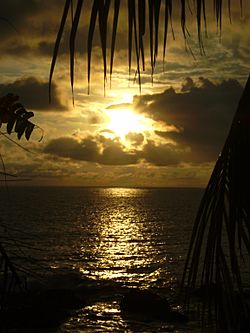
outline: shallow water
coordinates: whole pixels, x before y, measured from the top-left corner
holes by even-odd
[[[7,226],[6,231],[2,234],[4,239],[9,234],[30,247],[25,249],[20,242],[20,249],[11,253],[18,263],[24,265],[42,276],[48,274],[48,270],[65,274],[65,269],[79,273],[82,279],[91,282],[101,288],[95,303],[75,313],[62,327],[60,331],[69,333],[78,332],[197,332],[197,323],[190,323],[186,326],[177,325],[173,326],[160,322],[145,322],[122,317],[119,308],[119,300],[122,294],[122,288],[134,287],[147,288],[167,297],[174,307],[178,307],[175,296],[175,292],[181,278],[184,262],[194,218],[203,192],[201,189],[138,189],[116,188],[9,188],[9,195],[3,187],[0,198],[2,205],[2,226]],[[7,245],[11,251],[17,247],[11,245]],[[27,265],[27,257],[31,258]]]

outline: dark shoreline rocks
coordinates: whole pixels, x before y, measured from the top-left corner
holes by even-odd
[[[147,290],[136,289],[132,289],[121,299],[120,305],[121,313],[125,316],[131,315],[133,316],[138,316],[142,319],[149,320],[159,320],[169,322],[187,322],[187,317],[183,314],[177,311],[173,311],[168,301],[164,298]]]
[[[10,328],[39,327],[53,328],[57,327],[70,316],[72,311],[86,306],[86,301],[75,294],[73,290],[69,289],[50,289],[46,290],[43,290],[39,292],[23,292],[12,295],[5,307],[0,312],[0,321],[2,326]]]
[[[76,311],[98,302],[105,302],[111,299],[120,302],[121,315],[125,320],[131,322],[129,316],[132,316],[137,321],[154,321],[177,322],[182,323],[188,320],[182,313],[176,311],[172,311],[170,304],[166,299],[148,290],[143,290],[126,287],[119,283],[115,283],[111,281],[99,281],[83,279],[78,274],[72,273],[66,274],[52,274],[44,279],[42,283],[34,280],[29,281],[27,292],[18,292],[8,297],[8,301],[0,311],[0,333],[2,328],[7,330],[12,329],[53,329],[57,328],[61,325],[69,318],[75,315]],[[96,316],[92,314],[93,319]]]

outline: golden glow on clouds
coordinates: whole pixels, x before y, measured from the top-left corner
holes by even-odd
[[[106,126],[106,129],[113,132],[116,136],[121,138],[124,142],[125,136],[129,133],[143,133],[147,131],[153,130],[151,120],[141,115],[134,112],[130,109],[113,109],[109,110],[104,110],[109,120]]]

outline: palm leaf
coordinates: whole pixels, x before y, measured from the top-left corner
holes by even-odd
[[[108,15],[110,7],[110,0],[100,0],[99,3],[100,3],[99,8],[99,29],[101,41],[102,54],[103,58],[103,65],[104,71],[103,69],[104,75],[104,93],[105,91],[105,87],[107,75],[107,61],[106,57],[107,41],[107,27]]]
[[[174,41],[175,39],[175,37],[172,22],[172,0],[165,0],[165,16],[164,33],[163,51],[163,67],[165,71],[164,62],[165,62],[166,50],[167,40],[168,30],[169,22],[170,24],[171,30],[173,38]]]
[[[72,93],[73,101],[74,102],[73,88],[74,86],[74,70],[75,50],[75,43],[76,35],[78,27],[80,17],[81,13],[82,5],[84,0],[78,0],[77,5],[73,19],[71,31],[70,36],[70,42],[69,46],[70,56],[70,77]]]
[[[115,46],[116,37],[117,29],[119,14],[120,4],[120,0],[114,0],[114,9],[113,24],[112,37],[111,48],[110,65],[110,84],[111,82],[111,78],[113,70],[113,62],[114,58]]]
[[[91,61],[92,45],[95,28],[96,20],[99,7],[99,0],[94,0],[92,8],[90,21],[88,35],[88,95],[90,92],[90,81],[91,65]]]
[[[50,70],[49,81],[49,100],[51,103],[51,95],[52,79],[55,67],[56,62],[58,55],[59,47],[61,42],[62,36],[64,29],[70,6],[72,0],[65,0],[65,4],[62,16],[60,25],[55,43],[52,59]]]
[[[155,44],[154,51],[154,68],[156,64],[156,61],[158,53],[158,44],[159,26],[159,21],[160,15],[161,1],[155,1],[154,4],[154,15],[155,29],[154,46]]]
[[[138,77],[140,92],[141,90],[141,83],[140,66],[140,53],[138,41],[137,30],[137,23],[135,11],[135,1],[133,1],[133,6],[132,8],[133,12],[133,16],[134,32],[135,48],[136,52],[137,70]]]
[[[154,10],[153,4],[153,0],[148,0],[148,4],[149,26],[149,32],[150,50],[151,67],[151,71],[152,81],[153,82],[154,64],[154,59],[153,55],[154,49],[153,44],[154,46],[153,35],[153,25],[154,15],[153,8]]]
[[[200,287],[206,292],[203,301],[203,314],[214,312],[215,319],[220,325],[223,317],[223,327],[219,327],[220,332],[239,332],[249,316],[243,290],[241,266],[239,260],[244,245],[246,253],[250,254],[250,178],[249,174],[250,162],[247,152],[250,145],[249,127],[250,93],[250,76],[241,99],[228,136],[221,154],[218,159],[200,205],[193,229],[183,275],[182,287],[186,286],[186,301],[189,305],[192,292],[196,287]],[[211,290],[213,286],[217,289],[213,299],[211,296]]]
[[[142,14],[137,16],[139,16],[139,37],[138,35],[139,41],[139,52],[141,56],[142,62],[142,66],[143,72],[145,69],[145,61],[144,50],[143,37],[145,33],[145,9],[146,11],[145,4],[145,0],[138,0],[138,12]]]
[[[185,41],[188,33],[186,25],[186,12],[189,5],[189,0],[183,0],[177,1],[167,0],[163,1],[165,8],[165,14],[163,22],[160,19],[162,0],[155,1],[151,0],[147,1],[148,7],[145,0],[138,0],[138,10],[135,12],[135,0],[127,0],[128,43],[128,70],[130,75],[132,66],[132,56],[135,55],[136,61],[136,71],[138,75],[142,64],[142,69],[145,70],[145,60],[143,39],[146,23],[149,27],[149,43],[150,61],[152,81],[157,58],[159,39],[159,26],[163,23],[164,27],[163,46],[163,63],[165,59],[166,51],[168,30],[170,26],[174,39],[174,33],[172,25],[172,7],[181,8],[179,18]],[[96,23],[97,15],[99,15],[99,30],[103,62],[104,84],[104,91],[107,73],[107,37],[109,33],[107,25],[111,1],[109,0],[102,0],[98,1],[94,0],[90,15],[90,20],[88,32],[88,92],[90,87],[91,63],[92,42]],[[65,0],[65,4],[55,44],[50,71],[49,82],[50,100],[51,98],[51,84],[62,36],[70,8],[72,13],[72,22],[69,47],[70,59],[70,80],[73,95],[74,81],[74,68],[75,40],[78,29],[78,25],[81,12],[83,9],[83,0],[78,0],[77,5],[74,11],[72,0]],[[204,54],[204,49],[202,39],[203,28],[206,35],[207,33],[206,0],[194,0],[193,2],[196,9],[197,33],[197,37],[200,47],[201,53]],[[114,11],[110,59],[110,74],[112,74],[113,68],[113,62],[115,51],[115,41],[118,25],[118,17],[121,11],[120,0],[114,0]],[[217,27],[220,33],[222,29],[222,15],[223,13],[222,0],[210,0],[213,4]],[[227,0],[227,5],[229,18],[231,21],[231,1]],[[240,7],[242,12],[242,0],[239,0]],[[133,43],[137,44],[133,50]],[[139,86],[141,80],[139,75]],[[186,48],[190,51],[190,48]]]
[[[134,0],[128,0],[128,53],[129,71],[129,75],[130,77],[131,69],[132,50],[133,34],[133,4]]]

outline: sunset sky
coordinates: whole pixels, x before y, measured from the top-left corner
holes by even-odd
[[[103,67],[99,37],[95,35],[91,73],[91,92],[87,93],[87,53],[86,42],[88,29],[90,1],[85,1],[77,39],[75,90],[75,104],[72,103],[69,74],[68,29],[65,33],[54,75],[52,90],[52,101],[49,105],[48,90],[48,80],[53,48],[64,4],[63,0],[1,0],[0,5],[0,70],[1,74],[0,97],[9,92],[20,95],[20,102],[30,111],[34,111],[35,117],[31,120],[44,130],[44,139],[39,143],[41,133],[39,129],[35,130],[29,142],[23,139],[19,142],[14,133],[10,138],[18,142],[29,152],[17,146],[1,135],[1,153],[7,172],[18,176],[19,180],[29,178],[31,182],[17,183],[27,185],[111,186],[174,187],[192,187],[205,186],[215,162],[224,142],[245,83],[250,72],[250,1],[243,0],[243,18],[240,12],[239,1],[233,1],[231,25],[226,10],[223,19],[222,40],[216,31],[216,22],[208,5],[208,38],[204,38],[206,56],[201,56],[198,48],[195,14],[188,14],[187,27],[190,33],[188,44],[194,56],[186,51],[179,18],[179,7],[175,5],[173,20],[175,41],[169,33],[165,68],[164,72],[162,58],[162,37],[160,37],[159,55],[152,86],[147,37],[145,41],[146,69],[142,76],[142,88],[141,95],[137,82],[133,82],[136,67],[134,63],[130,81],[128,71],[126,9],[123,9],[119,18],[119,26],[111,87],[108,80],[105,96],[103,86]],[[159,36],[163,35],[163,25]],[[4,125],[0,131],[5,132]]]

